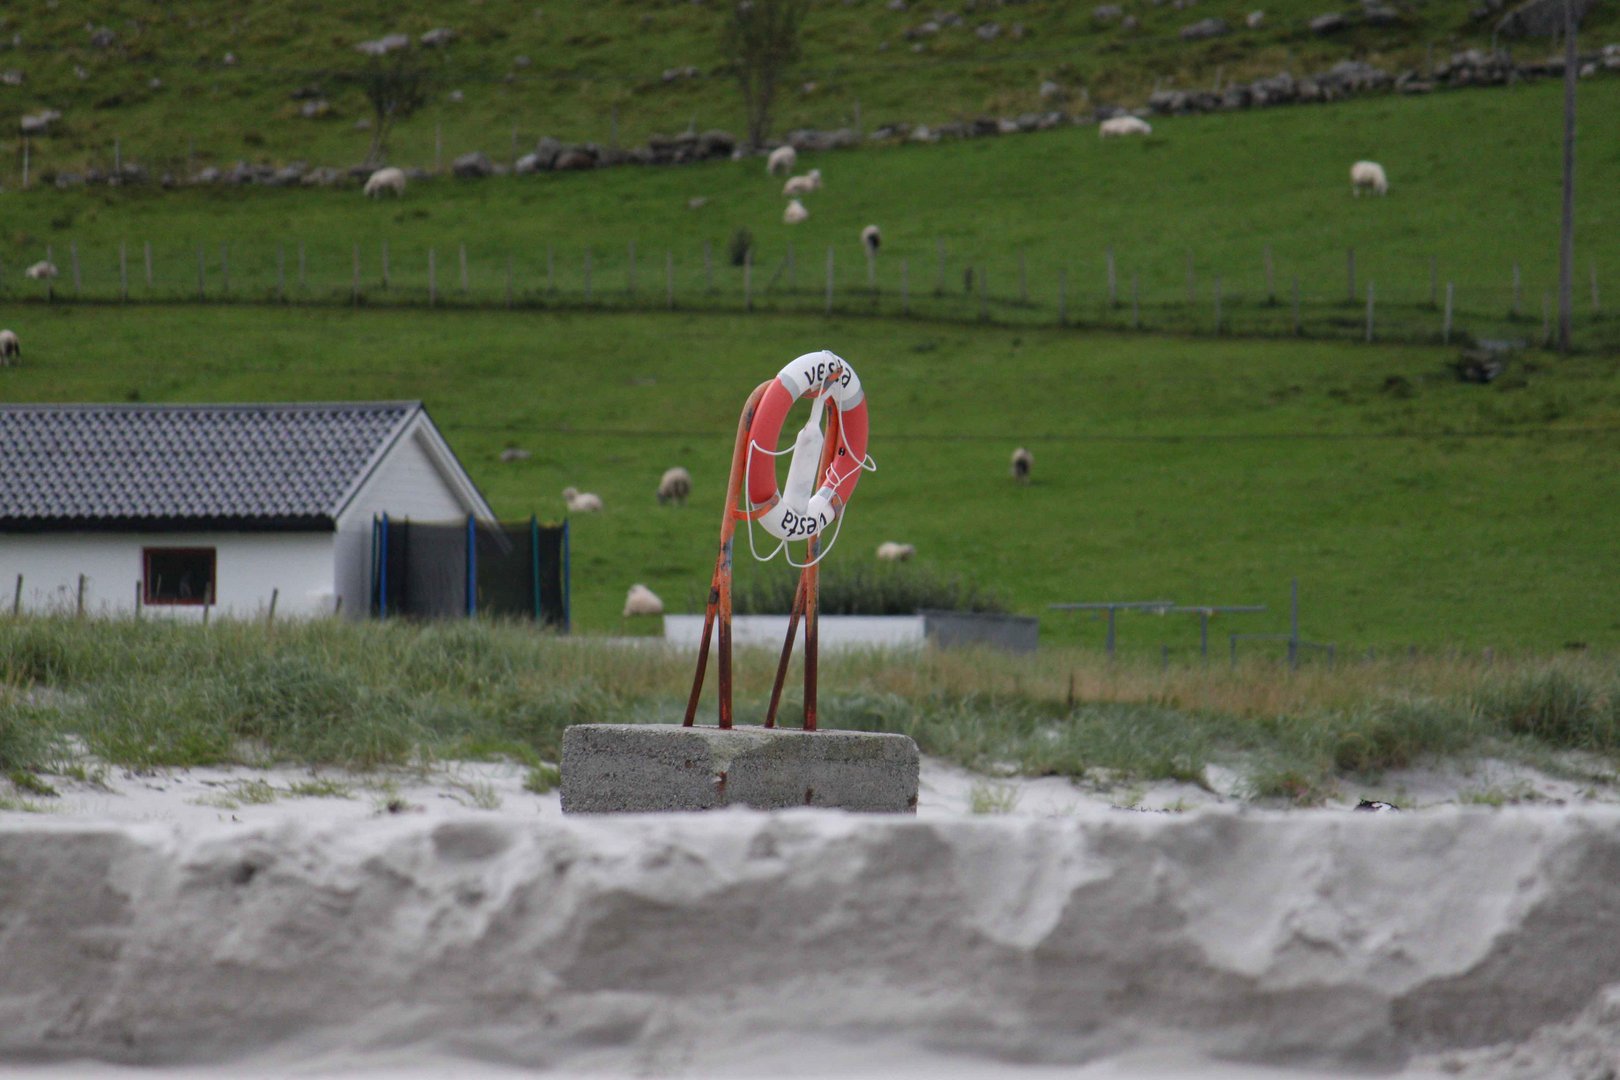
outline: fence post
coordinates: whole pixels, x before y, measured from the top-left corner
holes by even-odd
[[[1372,344],[1374,338],[1375,287],[1373,282],[1369,281],[1367,289],[1365,341]]]
[[[428,254],[428,296],[430,308],[436,306],[436,250],[430,247]]]
[[[460,277],[460,291],[465,296],[469,291],[469,281],[466,248],[465,243],[463,242],[458,245]]]
[[[666,307],[670,310],[675,309],[675,293],[673,263],[673,252],[666,248]]]
[[[1354,303],[1357,297],[1356,276],[1356,259],[1354,247],[1348,247],[1347,252],[1347,277],[1348,289],[1347,293],[1349,302]]]
[[[826,270],[826,281],[825,312],[830,315],[833,309],[834,293],[834,268],[835,248],[830,244],[827,249]]]
[[[145,281],[148,292],[152,291],[153,285],[153,259],[151,242],[149,240],[144,242]]]
[[[121,240],[119,246],[119,261],[120,297],[122,301],[128,301],[127,251],[127,241]]]
[[[1451,334],[1454,290],[1454,282],[1447,281],[1442,338],[1443,344],[1449,344]]]
[[[547,275],[546,288],[548,293],[555,293],[554,268],[554,253],[553,246],[548,243],[546,251],[546,269]]]
[[[199,300],[203,299],[205,294],[205,257],[204,248],[200,244],[197,248],[197,295]]]
[[[945,289],[946,249],[943,238],[936,238],[937,272],[935,295],[940,296],[944,295]]]
[[[1519,264],[1515,262],[1512,267],[1512,297],[1511,316],[1519,317],[1521,305],[1521,273]]]
[[[1067,281],[1066,268],[1060,268],[1058,278],[1057,322],[1060,327],[1066,325],[1066,291]],[[1112,275],[1112,254],[1110,250],[1110,272]]]
[[[584,253],[584,297],[587,304],[592,301],[592,252],[588,246]]]
[[[24,579],[24,575],[20,572],[17,576],[14,594],[13,609],[12,613],[15,618],[20,615],[20,608]]]
[[[273,625],[279,594],[279,587],[273,587],[266,620],[266,626]]]
[[[390,284],[390,274],[389,247],[387,239],[383,239],[381,243],[381,287],[384,292],[388,291]]]
[[[626,287],[628,295],[634,296],[636,289],[636,259],[635,240],[628,241],[627,254]]]
[[[1292,333],[1295,337],[1302,333],[1301,314],[1300,310],[1301,306],[1300,283],[1297,273],[1292,279]]]
[[[78,297],[81,291],[81,285],[80,268],[76,240],[70,240],[70,256],[71,268],[75,297]]]
[[[910,312],[909,293],[909,272],[908,261],[902,257],[900,268],[900,273],[902,308],[902,315],[909,316]]]
[[[1117,307],[1117,280],[1115,254],[1112,246],[1107,247],[1106,256],[1107,290],[1109,308]]]
[[[306,251],[304,241],[300,240],[298,247],[298,283],[299,289],[302,293],[307,290],[306,261]]]
[[[1268,305],[1276,305],[1276,298],[1274,284],[1274,267],[1272,246],[1268,243],[1264,248],[1264,268],[1268,301]]]
[[[86,585],[86,576],[83,572],[78,575],[76,607],[76,617],[83,617],[84,613]]]
[[[230,289],[229,273],[228,250],[228,243],[222,242],[221,247],[222,291],[222,295],[229,293]]]

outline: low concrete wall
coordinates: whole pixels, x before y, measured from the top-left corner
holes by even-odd
[[[987,645],[1015,652],[1035,652],[1038,646],[1038,618],[1027,616],[926,610],[921,613],[925,621],[925,632],[928,643],[941,647]]]
[[[915,813],[918,792],[919,754],[914,741],[903,735],[845,731],[805,731],[793,729],[687,727],[675,725],[595,724],[574,726],[565,730],[561,768],[561,804],[565,813],[595,813],[705,810],[734,805],[765,809],[812,806],[864,812]]]

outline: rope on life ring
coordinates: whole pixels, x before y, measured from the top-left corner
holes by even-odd
[[[834,353],[824,350],[802,355],[783,367],[758,404],[748,431],[748,454],[746,472],[747,519],[757,519],[766,532],[782,541],[807,540],[821,534],[841,516],[863,469],[874,468],[866,455],[869,427],[864,391],[853,368]],[[777,486],[774,457],[786,452],[775,450],[783,424],[795,401],[807,395],[812,399],[811,416],[795,440],[785,489]],[[815,476],[823,450],[822,414],[829,398],[839,414],[839,444],[824,477]]]

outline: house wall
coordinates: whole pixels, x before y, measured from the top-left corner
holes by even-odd
[[[475,509],[460,499],[429,448],[433,439],[424,422],[418,421],[399,441],[362,486],[338,520],[336,539],[336,591],[342,598],[342,612],[349,617],[360,618],[369,612],[373,517],[386,512],[391,519],[430,522],[464,520],[467,513]]]
[[[213,547],[216,552],[215,604],[210,617],[256,617],[267,613],[273,590],[278,590],[276,616],[326,616],[334,610],[333,533],[165,533],[74,533],[10,534],[0,539],[0,602],[9,613],[19,573],[23,576],[21,606],[24,611],[73,613],[77,609],[79,575],[85,575],[84,610],[92,615],[129,615],[135,612],[137,583],[142,580],[144,547]],[[202,619],[201,605],[147,606],[146,615]]]

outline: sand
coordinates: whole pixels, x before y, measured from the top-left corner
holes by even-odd
[[[526,792],[522,767],[471,763],[371,776],[279,770],[106,771],[99,784],[62,780],[50,813],[0,812],[0,1076],[207,1077],[835,1077],[1057,1080],[1294,1080],[1338,1076],[1592,1078],[1620,1073],[1620,806],[1602,777],[1566,778],[1500,762],[1392,776],[1320,809],[1288,812],[1248,808],[1222,773],[1210,785],[1077,786],[1062,779],[987,778],[927,760],[918,815],[899,818],[808,810],[588,818],[562,816],[555,793]],[[1350,812],[1360,795],[1405,800],[1400,814]]]

